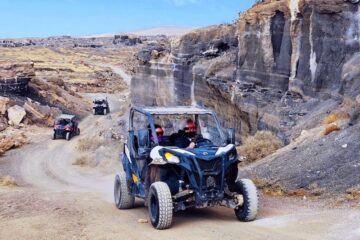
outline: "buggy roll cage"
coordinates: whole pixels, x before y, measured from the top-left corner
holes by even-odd
[[[137,112],[142,114],[146,116],[151,128],[151,133],[155,143],[155,145],[159,145],[159,141],[156,134],[155,127],[155,123],[153,115],[181,115],[185,114],[190,115],[195,115],[195,122],[198,122],[198,115],[203,115],[207,114],[212,116],[215,122],[220,135],[223,142],[226,142],[226,138],[222,130],[218,119],[216,113],[210,110],[204,108],[188,106],[181,106],[177,107],[133,107],[130,109],[129,120],[129,131],[133,131],[133,121],[134,113]]]

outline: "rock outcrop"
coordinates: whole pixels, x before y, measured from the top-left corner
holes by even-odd
[[[132,80],[132,100],[134,104],[153,105],[202,105],[213,108],[219,114],[222,124],[226,127],[235,127],[241,135],[253,134],[259,130],[271,130],[286,144],[299,137],[303,131],[318,127],[324,117],[339,108],[342,102],[351,102],[345,114],[357,120],[359,115],[358,107],[354,107],[355,98],[360,94],[359,77],[360,27],[359,29],[360,9],[359,4],[341,0],[262,0],[250,9],[242,13],[235,24],[215,26],[194,31],[185,35],[181,39],[170,41],[170,53],[157,58],[148,52],[141,57],[136,76]],[[353,174],[357,171],[352,166],[351,153],[343,163],[349,173]],[[319,156],[321,162],[331,165],[336,158],[327,159],[332,150],[327,155]],[[346,184],[339,184],[339,188],[332,188],[333,191],[351,186],[355,183],[349,180]],[[309,147],[301,144],[298,151],[294,151],[302,157],[309,156],[300,154]],[[310,172],[322,167],[312,161],[313,166],[307,165]],[[264,164],[258,176],[264,176],[268,165]],[[348,139],[356,139],[352,132],[346,130]],[[305,181],[300,187],[307,187],[315,181]],[[273,160],[276,164],[285,165],[285,156],[281,161]],[[302,179],[298,172],[294,171],[294,178]],[[288,183],[288,188],[296,188],[300,186]],[[329,142],[337,138],[330,133]],[[336,178],[346,177],[343,171]],[[288,153],[289,160],[294,157],[293,153]],[[328,143],[328,147],[333,149],[333,143]],[[285,181],[286,176],[278,174]],[[341,129],[348,129],[345,124]],[[321,153],[314,148],[313,152]],[[274,182],[280,180],[274,177]],[[351,120],[349,124],[354,125]]]
[[[114,45],[121,44],[127,46],[133,46],[139,44],[141,44],[143,42],[140,37],[125,35],[115,35],[114,38],[113,43]]]
[[[55,120],[61,113],[61,111],[57,108],[46,106],[44,106],[39,103],[28,98],[26,102],[24,103],[23,107],[25,110],[27,114],[27,119],[34,123],[47,126],[49,127],[53,126]]]
[[[19,94],[23,95],[26,93],[29,81],[35,76],[34,65],[32,62],[13,62],[0,62],[0,93],[3,95]]]
[[[4,154],[7,151],[14,148],[17,148],[29,142],[27,138],[21,130],[14,129],[12,128],[8,128],[8,129],[0,133],[0,156]]]

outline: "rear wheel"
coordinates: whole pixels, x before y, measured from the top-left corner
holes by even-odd
[[[80,128],[77,128],[76,133],[76,135],[80,135]]]
[[[242,180],[235,182],[236,192],[242,195],[243,197],[243,205],[235,209],[235,213],[238,219],[245,222],[252,221],[256,219],[258,208],[258,197],[257,190],[255,185],[251,180],[247,179],[240,179]]]
[[[107,109],[105,107],[103,110],[103,115],[106,115],[107,113]]]
[[[150,218],[151,223],[155,228],[160,230],[169,228],[171,226],[173,214],[173,205],[171,193],[169,188],[167,184],[163,182],[156,182],[151,185],[149,193],[148,203],[148,207]]]
[[[131,195],[131,194],[128,187],[125,173],[121,172],[122,173],[117,174],[115,178],[114,187],[114,196],[115,204],[118,209],[129,209],[134,207],[135,197]]]
[[[56,140],[56,133],[54,131],[52,139],[55,140]]]
[[[96,109],[94,107],[93,112],[93,114],[96,115]]]
[[[66,136],[65,137],[68,142],[71,138],[71,136],[70,132],[66,132]]]

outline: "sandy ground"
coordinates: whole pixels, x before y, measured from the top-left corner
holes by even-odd
[[[157,239],[262,239],[288,240],[293,239],[330,239],[355,240],[360,239],[360,209],[340,208],[330,208],[319,201],[290,198],[273,198],[261,196],[259,216],[256,221],[248,223],[238,222],[232,210],[224,208],[195,209],[175,214],[171,229],[160,231],[153,229],[150,223],[138,223],[139,218],[149,220],[147,210],[139,199],[136,208],[129,210],[118,210],[113,203],[113,181],[115,173],[121,170],[121,165],[117,158],[102,159],[101,153],[98,157],[102,163],[95,167],[80,167],[72,164],[80,154],[76,147],[79,140],[84,137],[97,138],[96,131],[115,120],[124,103],[124,96],[109,96],[113,116],[89,116],[80,123],[81,135],[69,141],[62,140],[50,141],[52,129],[48,129],[34,133],[32,143],[20,149],[11,151],[4,157],[0,159],[0,168],[16,179],[19,186],[15,187],[0,187],[0,239]],[[117,156],[118,152],[111,153]]]

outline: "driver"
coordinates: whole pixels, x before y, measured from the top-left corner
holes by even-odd
[[[195,123],[192,119],[187,119],[185,125],[182,130],[179,130],[178,133],[173,134],[170,138],[174,145],[180,148],[192,149],[195,148],[195,144],[197,137],[197,127]]]

